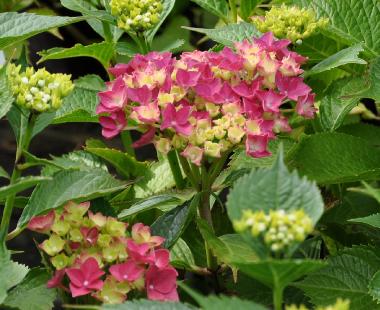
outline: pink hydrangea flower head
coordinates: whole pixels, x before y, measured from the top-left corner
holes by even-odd
[[[144,86],[136,88],[128,88],[128,96],[132,101],[140,103],[142,105],[147,105],[152,100],[153,94],[152,90],[150,90],[145,84]]]
[[[258,158],[263,157],[270,156],[271,154],[267,149],[269,138],[267,135],[247,135],[246,144],[246,149],[247,155]]]
[[[159,268],[160,269],[167,267],[169,265],[170,257],[170,252],[166,249],[158,249],[154,251],[155,259],[155,263],[154,261],[155,266]]]
[[[154,139],[156,130],[155,127],[149,127],[147,131],[141,136],[139,140],[136,141],[131,145],[135,148],[143,147],[144,146],[150,144],[153,140]]]
[[[164,238],[163,238],[159,236],[152,236],[150,227],[145,225],[141,223],[137,223],[132,226],[132,230],[131,232],[133,240],[139,244],[146,243],[154,247],[160,246],[164,241]]]
[[[201,72],[197,71],[193,71],[181,69],[177,69],[176,74],[176,81],[179,86],[184,88],[186,89],[193,86],[197,85],[199,79],[201,74]]]
[[[266,50],[269,52],[276,52],[285,48],[291,44],[291,41],[286,39],[276,40],[272,32],[267,32],[261,37],[254,40],[261,48]]]
[[[115,112],[119,110],[124,108],[128,101],[128,95],[126,86],[122,77],[118,77],[115,81],[112,82],[112,88],[103,92],[98,93],[99,99],[100,99],[100,103],[97,108],[97,114]]]
[[[179,296],[178,296],[176,280],[178,275],[177,271],[172,267],[159,268],[152,264],[146,272],[146,287],[148,299],[152,300],[163,301],[179,301]]]
[[[109,72],[112,74],[116,77],[122,76],[127,73],[130,72],[130,65],[128,64],[118,64],[114,67],[113,68],[109,68]]]
[[[187,158],[194,164],[198,166],[200,166],[203,158],[204,152],[204,150],[199,147],[195,146],[189,144],[181,154],[183,156]]]
[[[109,270],[112,275],[117,281],[122,282],[127,281],[131,282],[135,281],[139,279],[143,276],[145,270],[143,266],[139,265],[135,260],[130,259],[125,262],[120,264],[118,264],[112,265]]]
[[[313,118],[317,110],[314,105],[315,98],[315,94],[310,93],[307,95],[303,96],[298,99],[296,106],[296,112],[300,115],[305,117],[306,118]]]
[[[135,111],[139,120],[140,121],[147,124],[158,122],[160,118],[160,110],[157,104],[158,103],[148,103],[150,104],[142,105],[133,108],[133,111]]]
[[[107,217],[103,215],[99,212],[95,214],[93,212],[89,211],[88,210],[88,214],[89,218],[94,224],[97,228],[101,228],[105,226],[107,221]]]
[[[72,297],[76,297],[86,295],[94,291],[101,290],[103,286],[103,282],[100,278],[106,273],[98,267],[99,265],[95,258],[89,258],[78,268],[70,268],[66,269],[66,273],[70,280],[70,289]]]
[[[127,240],[127,246],[128,252],[131,258],[138,262],[143,263],[150,263],[154,262],[154,253],[152,250],[150,245],[146,243],[140,244],[137,243],[131,239]]]
[[[104,138],[110,139],[116,136],[122,131],[123,131],[127,123],[126,122],[125,115],[124,111],[120,110],[119,111],[112,113],[108,116],[103,116],[99,117],[99,121],[103,128],[102,130],[102,134]]]
[[[62,283],[64,277],[66,273],[66,270],[64,269],[59,269],[61,270],[56,270],[53,276],[47,283],[47,287],[50,288],[63,288],[65,289]]]
[[[90,228],[85,227],[81,227],[80,230],[81,233],[83,237],[83,240],[90,245],[95,245],[97,241],[99,234],[99,232],[97,228],[96,227]]]
[[[298,77],[287,77],[280,74],[277,74],[276,79],[276,81],[278,88],[282,94],[293,100],[297,101],[299,97],[307,96],[311,91],[311,88],[304,83],[302,78]]]
[[[51,211],[45,215],[37,216],[32,218],[26,227],[30,230],[41,233],[46,233],[50,231],[50,229],[54,222],[55,218],[55,211],[53,210]]]
[[[264,111],[268,112],[279,113],[280,111],[279,109],[283,101],[286,97],[283,95],[279,94],[273,90],[269,89],[271,90],[265,91],[262,90],[257,92],[257,97],[261,100],[262,106]]]
[[[161,125],[161,130],[169,128],[173,128],[177,133],[182,134],[186,136],[190,135],[192,131],[192,127],[189,122],[189,118],[191,114],[191,107],[187,106],[178,107],[178,111],[173,104],[168,104],[162,113],[163,121]]]
[[[245,81],[241,81],[240,83],[234,86],[232,86],[232,90],[238,95],[244,98],[251,99],[254,97],[261,86],[262,80],[261,78],[256,78],[253,82],[249,83]]]

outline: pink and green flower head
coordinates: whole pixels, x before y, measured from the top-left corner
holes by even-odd
[[[125,262],[120,264],[118,264],[112,265],[109,270],[111,274],[117,281],[122,282],[126,281],[130,282],[133,282],[139,279],[143,276],[145,269],[142,265],[137,263],[134,259],[130,259]]]
[[[54,222],[55,218],[55,211],[53,210],[51,211],[45,215],[37,216],[32,218],[26,227],[30,230],[41,233],[48,233],[50,230]]]
[[[159,268],[152,264],[148,269],[146,273],[146,285],[147,295],[150,300],[165,301],[179,301],[179,296],[178,296],[176,280],[178,275],[177,271],[172,267]]]
[[[160,246],[164,241],[164,238],[163,238],[159,236],[152,236],[150,227],[145,225],[141,223],[137,223],[133,225],[131,233],[132,237],[135,242],[139,244],[146,243],[154,247]]]
[[[96,111],[98,114],[103,113],[112,113],[124,108],[128,102],[128,95],[127,88],[122,77],[118,77],[115,81],[108,85],[108,89],[105,91],[98,94],[100,100],[100,104],[98,106]]]

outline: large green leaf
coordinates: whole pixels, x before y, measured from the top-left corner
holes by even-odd
[[[292,153],[290,165],[295,168],[303,175],[305,175],[321,184],[334,184],[346,182],[353,182],[365,179],[371,180],[378,179],[380,175],[380,169],[379,165],[380,159],[380,151],[363,139],[349,135],[340,133],[321,133],[309,136],[302,139],[296,151]]]
[[[56,124],[71,122],[98,122],[98,117],[96,113],[96,107],[99,102],[97,92],[104,90],[104,84],[100,77],[93,75],[89,75],[75,80],[75,88],[71,94],[64,99],[61,107],[57,111],[53,123]]]
[[[337,67],[347,64],[367,64],[366,61],[358,57],[359,53],[363,51],[362,43],[360,43],[342,50],[320,62],[305,73],[305,76],[309,76],[330,70]]]
[[[116,305],[106,305],[106,304],[101,307],[102,310],[190,310],[195,308],[187,304],[176,302],[167,302],[153,301],[141,299],[142,300],[128,301],[122,304]]]
[[[368,286],[372,277],[380,269],[380,260],[379,253],[371,248],[359,247],[354,248],[345,250],[337,256],[329,258],[327,267],[315,272],[296,284],[297,287],[301,288],[310,299],[313,304],[322,306],[326,306],[335,302],[337,298],[350,299],[350,308],[355,310],[380,309],[380,305],[369,296]]]
[[[261,211],[267,212],[278,209],[291,210],[303,209],[316,224],[323,212],[323,201],[319,190],[315,183],[308,181],[305,177],[301,178],[296,171],[289,172],[283,162],[282,150],[272,168],[268,169],[261,168],[243,176],[235,183],[227,198],[227,208],[229,216],[233,221],[241,219],[244,210]]]
[[[218,28],[214,29],[195,28],[191,27],[184,27],[186,29],[205,34],[211,39],[216,42],[228,46],[234,46],[234,43],[243,41],[245,39],[251,40],[254,37],[258,37],[262,35],[256,28],[253,24],[242,22],[238,24],[232,24]]]
[[[172,248],[170,250],[170,259],[171,265],[172,265],[176,268],[180,269],[184,269],[188,271],[199,271],[203,269],[199,267],[197,267],[195,261],[194,256],[191,250],[187,244],[183,239],[179,238]]]
[[[204,9],[209,12],[219,17],[224,20],[228,19],[228,14],[229,10],[227,1],[221,0],[190,0],[196,3]]]
[[[356,223],[365,224],[372,226],[376,228],[380,228],[380,213],[378,213],[366,217],[350,219],[349,221],[352,222]]]
[[[363,181],[362,183],[364,187],[364,188],[359,187],[355,188],[350,188],[349,190],[367,195],[373,198],[380,204],[380,190],[379,188],[375,188],[371,186],[367,183]]]
[[[344,133],[361,138],[374,145],[375,146],[380,146],[380,127],[371,124],[363,123],[354,123],[356,124],[351,124],[343,126],[338,129],[338,131]]]
[[[380,102],[380,57],[376,57],[370,64],[370,69],[368,73],[368,77],[367,75],[364,80],[363,91],[359,95],[363,98],[371,98],[375,100],[376,102]]]
[[[240,15],[244,20],[249,21],[250,16],[251,17],[256,6],[262,2],[262,0],[240,0]]]
[[[53,303],[56,297],[56,291],[52,289],[47,289],[46,284],[50,277],[46,270],[37,268],[31,270],[23,281],[16,287],[10,291],[7,297],[4,302],[4,305],[9,307],[14,308],[21,310],[49,310],[53,308]]]
[[[8,112],[11,109],[14,99],[11,92],[7,74],[6,71],[6,66],[4,66],[4,67],[0,69],[0,119],[4,117]]]
[[[27,189],[35,186],[45,181],[51,180],[51,178],[47,177],[27,176],[29,177],[24,177],[19,179],[16,183],[2,187],[0,187],[0,199],[6,198],[6,197],[10,195],[14,195]]]
[[[355,88],[360,85],[360,82],[355,78],[347,78],[345,79],[339,80],[331,84],[325,95],[320,102],[320,113],[319,117],[322,128],[326,131],[334,131],[340,127],[343,123],[347,115],[359,102],[360,98],[356,95],[350,95]]]
[[[378,302],[380,302],[380,271],[377,271],[371,280],[368,287],[369,291],[369,294]]]
[[[83,15],[93,17],[106,22],[110,23],[114,23],[116,22],[114,17],[106,11],[104,10],[98,10],[95,8],[88,2],[81,0],[60,0],[61,4],[66,8],[70,10],[82,13]]]
[[[83,17],[74,17],[48,16],[25,13],[8,12],[0,14],[0,49],[13,45],[28,38],[51,29],[67,25],[81,21]]]
[[[1,247],[0,248],[0,306],[7,296],[7,291],[21,282],[28,273],[28,268],[25,266],[12,261],[10,258],[9,252]]]
[[[51,209],[54,209],[59,207],[68,201],[73,200],[82,200],[80,201],[90,200],[99,197],[121,190],[127,186],[127,184],[118,180],[117,180],[108,173],[100,169],[93,169],[90,171],[65,170],[57,173],[51,181],[44,182],[36,187],[32,194],[30,199],[21,216],[18,223],[18,227],[22,227],[33,217],[41,214]]]
[[[52,60],[79,57],[91,57],[97,60],[102,64],[104,68],[108,68],[110,66],[110,62],[114,54],[115,47],[114,43],[104,42],[96,43],[84,46],[81,44],[77,44],[70,48],[52,48],[48,50],[42,51],[38,53],[41,57],[39,63],[43,62],[47,60]]]
[[[165,213],[156,219],[156,221],[151,225],[152,233],[155,235],[161,236],[165,238],[164,246],[167,248],[171,248],[175,242],[176,242],[185,230],[196,213],[197,208],[199,204],[199,195],[196,195],[192,200]]]
[[[380,28],[380,4],[378,0],[331,0],[327,1],[323,0],[294,0],[294,2],[308,8],[314,9],[318,17],[329,17],[329,27],[323,32],[332,38],[340,41],[349,45],[364,42],[364,47],[367,52],[374,56],[380,55],[380,38],[379,34]]]

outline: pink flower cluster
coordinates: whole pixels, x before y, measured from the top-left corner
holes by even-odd
[[[149,227],[139,223],[133,225],[130,234],[126,231],[128,224],[118,221],[114,218],[104,216],[100,213],[93,214],[89,209],[90,203],[77,204],[70,202],[64,207],[63,211],[52,211],[45,215],[34,217],[28,224],[28,229],[46,234],[50,236],[39,246],[50,258],[50,262],[56,270],[54,276],[48,283],[49,288],[59,288],[71,293],[72,297],[89,295],[105,303],[122,303],[130,292],[146,292],[148,299],[164,301],[179,301],[176,282],[178,273],[169,263],[169,250],[161,248],[164,238],[152,235]]]
[[[112,138],[125,129],[138,129],[144,133],[135,144],[135,148],[153,142],[158,151],[165,153],[174,148],[178,150],[193,163],[199,165],[205,156],[216,157],[240,144],[245,143],[247,154],[254,157],[261,157],[270,155],[267,149],[269,140],[274,139],[277,133],[291,131],[288,121],[281,111],[281,106],[285,103],[295,104],[295,112],[303,117],[312,118],[316,110],[314,106],[314,95],[299,75],[304,71],[300,67],[307,59],[289,50],[290,40],[276,40],[271,33],[266,33],[260,38],[236,43],[234,51],[226,46],[221,52],[198,51],[183,53],[178,60],[169,53],[152,52],[146,55],[137,55],[127,64],[119,64],[109,70],[117,79],[108,83],[106,91],[99,93],[100,103],[97,108],[104,137]]]

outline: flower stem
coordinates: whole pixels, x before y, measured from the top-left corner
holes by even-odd
[[[282,310],[283,298],[283,288],[277,285],[275,285],[273,291],[273,295],[274,309],[277,310]]]
[[[229,4],[231,11],[231,19],[232,23],[237,23],[237,9],[236,0],[229,0]]]
[[[121,134],[121,138],[125,151],[130,155],[134,157],[135,157],[135,151],[132,145],[132,139],[130,131],[126,130],[123,130]]]
[[[187,160],[187,159],[182,156],[179,156],[179,160],[184,171],[192,186],[195,190],[199,192],[200,189],[199,184],[200,186],[200,182],[199,180],[193,172]]]
[[[184,189],[185,185],[185,180],[183,179],[181,170],[176,151],[172,150],[167,155],[167,156],[169,163],[175,182],[178,189]]]

